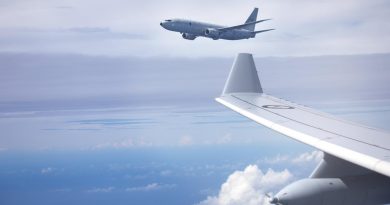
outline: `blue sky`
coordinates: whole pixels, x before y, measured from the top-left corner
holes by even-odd
[[[221,92],[234,57],[239,52],[253,52],[265,92],[328,112],[347,119],[388,130],[390,103],[389,78],[390,74],[389,31],[388,17],[390,6],[388,1],[328,1],[319,3],[305,0],[291,2],[273,1],[225,1],[223,7],[216,1],[108,1],[4,1],[0,2],[0,149],[0,204],[162,204],[186,204],[219,205],[222,199],[228,199],[238,182],[242,183],[242,192],[249,193],[224,204],[264,204],[264,192],[275,192],[289,182],[309,175],[322,156],[319,152],[256,124],[213,101]],[[234,42],[205,39],[186,41],[177,34],[162,29],[159,25],[160,20],[175,17],[189,18],[227,25],[242,24],[254,6],[260,7],[260,17],[275,19],[259,25],[258,29],[277,28],[254,39]]]

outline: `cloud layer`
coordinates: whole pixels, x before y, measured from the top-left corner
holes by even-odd
[[[268,198],[265,194],[279,191],[279,189],[286,185],[294,179],[302,177],[302,172],[306,172],[307,169],[312,169],[314,165],[318,164],[323,156],[323,152],[315,150],[311,152],[305,152],[296,156],[292,155],[278,155],[274,157],[262,159],[258,161],[258,165],[249,165],[242,171],[234,171],[221,186],[218,195],[214,196],[208,196],[206,200],[202,201],[197,205],[244,205],[242,204],[251,205],[269,205]],[[289,168],[282,171],[275,171],[272,169],[268,169],[265,173],[257,166],[265,166],[287,167]],[[289,170],[294,170],[294,176]]]
[[[115,191],[115,187],[109,186],[111,187],[101,188],[96,188],[90,189],[85,192],[89,193],[109,193],[113,191],[114,189]]]
[[[118,149],[150,146],[155,145],[203,145],[251,143],[272,144],[291,143],[278,135],[231,111],[216,103],[213,99],[220,94],[233,59],[233,55],[228,58],[201,58],[197,59],[179,58],[149,58],[145,59],[132,57],[120,58],[96,57],[78,55],[14,54],[0,52],[0,129],[4,134],[0,136],[1,150],[59,148],[64,149],[113,148]],[[255,58],[264,89],[267,93],[330,112],[337,108],[337,114],[348,114],[361,113],[355,118],[372,126],[388,129],[390,93],[389,89],[390,61],[389,54],[377,55],[307,57],[303,58]]]
[[[270,158],[266,158],[259,161],[268,164],[277,164],[286,163],[298,165],[306,163],[313,163],[311,162],[318,163],[323,157],[323,152],[316,150],[315,150],[311,152],[307,152],[297,155],[299,156],[283,155],[278,155],[274,157]]]
[[[288,182],[292,180],[293,176],[288,170],[285,170],[278,172],[271,169],[264,173],[255,165],[249,165],[242,171],[236,171],[230,175],[224,184],[222,185],[218,195],[216,196],[210,196],[205,200],[199,203],[198,205],[240,205],[244,204],[249,205],[255,205],[268,204],[267,198],[264,194],[284,185]]]
[[[152,183],[144,186],[134,187],[126,188],[126,191],[129,192],[145,192],[158,190],[165,189],[171,189],[176,187],[176,185],[174,184],[166,184]]]

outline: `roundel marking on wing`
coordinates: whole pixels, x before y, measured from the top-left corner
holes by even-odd
[[[271,109],[293,109],[295,108],[291,106],[281,105],[264,105],[261,107]]]

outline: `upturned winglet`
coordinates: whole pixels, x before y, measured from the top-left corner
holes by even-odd
[[[223,95],[231,93],[262,93],[263,91],[260,83],[255,64],[253,58],[252,54],[246,53],[239,53],[236,57],[227,80],[224,88],[222,94]]]

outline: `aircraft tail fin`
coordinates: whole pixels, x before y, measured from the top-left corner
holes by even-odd
[[[257,20],[258,10],[258,8],[254,8],[254,9],[246,21],[245,24],[249,23],[254,22]],[[248,26],[244,27],[244,29],[252,31],[254,31],[255,27],[255,24],[249,24],[251,25],[246,25]]]

